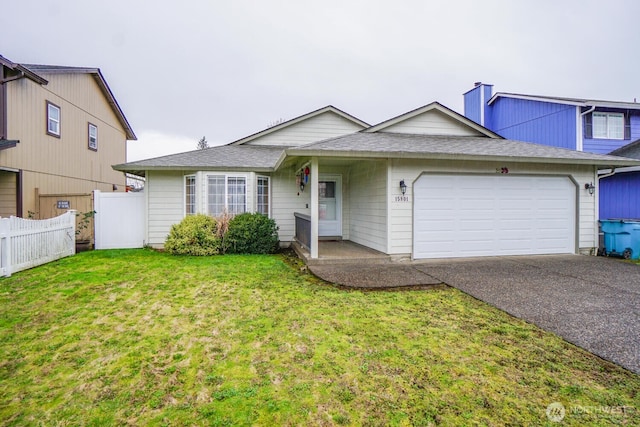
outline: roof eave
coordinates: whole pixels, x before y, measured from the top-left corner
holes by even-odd
[[[21,77],[25,77],[39,84],[43,85],[47,85],[48,81],[34,72],[20,64],[14,63],[1,55],[0,56],[0,64],[14,70],[16,70],[23,74]]]
[[[117,171],[134,173],[137,171],[208,171],[235,172],[261,172],[263,173],[272,172],[276,169],[273,167],[258,167],[236,166],[231,166],[215,167],[202,165],[198,166],[147,166],[123,164],[113,165],[112,168]]]
[[[533,95],[519,94],[506,93],[502,92],[497,92],[491,97],[487,103],[487,105],[491,105],[493,103],[499,98],[509,98],[527,100],[542,102],[561,104],[585,107],[583,106],[592,105],[585,102],[579,101],[573,101],[554,98],[547,98]]]
[[[109,104],[114,111],[125,131],[127,140],[138,140],[131,126],[119,105],[116,99],[101,72],[100,69],[96,69],[92,72],[90,72],[93,76],[98,85],[105,96]]]
[[[620,109],[636,109],[640,110],[640,103],[596,100],[584,99],[575,99],[575,100],[559,98],[532,95],[497,92],[491,97],[487,103],[489,105],[493,104],[498,98],[507,98],[518,99],[549,103],[569,105],[583,107],[593,107]]]
[[[355,152],[351,151],[329,150],[300,150],[293,149],[287,150],[287,154],[293,156],[316,157],[335,157],[364,158],[384,158],[407,159],[438,160],[486,161],[502,162],[533,163],[571,164],[580,165],[590,165],[600,167],[605,167],[614,166],[618,167],[625,166],[640,166],[640,160],[626,159],[616,159],[597,161],[593,159],[575,159],[550,157],[508,156],[479,155],[447,153],[427,153],[403,152],[359,151]]]

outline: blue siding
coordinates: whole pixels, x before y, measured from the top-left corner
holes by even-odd
[[[636,141],[634,140],[640,139],[640,112],[633,112],[630,118],[631,132],[631,141]]]
[[[576,149],[576,107],[568,105],[510,98],[498,98],[491,106],[491,122],[485,123],[487,127],[505,138],[542,144],[561,148]]]
[[[485,123],[482,125],[488,128],[487,124],[490,124],[492,120],[491,116],[492,112],[492,107],[488,105],[488,101],[491,99],[493,91],[493,85],[482,85],[485,87],[484,94],[483,104],[485,111]]]
[[[464,116],[477,123],[480,124],[481,118],[481,86],[477,86],[464,94]]]
[[[589,152],[601,154],[606,154],[612,151],[640,138],[640,115],[634,112],[630,117],[631,137],[630,139],[621,140],[599,139],[584,139],[584,146],[583,150]]]
[[[599,181],[599,198],[600,219],[623,218],[640,218],[640,172],[628,172],[617,174]]]
[[[598,139],[587,139],[585,138],[583,142],[583,151],[588,152],[599,154],[606,154],[631,142],[631,140],[620,140]]]

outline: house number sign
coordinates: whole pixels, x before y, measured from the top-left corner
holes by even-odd
[[[57,203],[57,209],[70,209],[70,201],[66,200],[58,200]]]
[[[394,202],[403,203],[408,203],[409,201],[409,196],[403,195],[397,195],[399,196],[394,196],[393,199]]]

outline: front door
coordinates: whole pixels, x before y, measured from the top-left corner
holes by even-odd
[[[342,237],[342,218],[341,175],[319,175],[318,191],[319,203],[318,208],[319,226],[318,230],[319,236],[323,236]]]

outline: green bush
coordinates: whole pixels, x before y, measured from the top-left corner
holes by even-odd
[[[278,228],[274,220],[262,214],[256,213],[245,213],[234,216],[229,223],[228,230],[223,240],[223,245],[226,253],[247,254],[261,254],[274,253],[278,248]]]
[[[176,255],[192,255],[203,256],[219,254],[221,251],[221,239],[216,235],[217,229],[217,223],[215,219],[209,216],[201,214],[187,216],[178,224],[173,225],[167,238],[164,247],[167,252]]]

